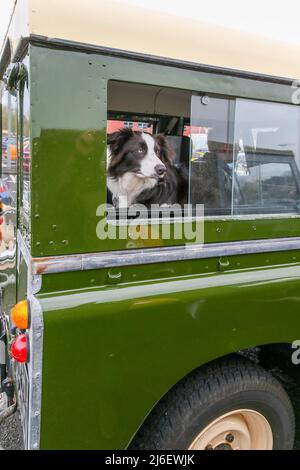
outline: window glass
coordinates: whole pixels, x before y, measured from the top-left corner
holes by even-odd
[[[204,96],[197,96],[193,95],[191,102],[191,126],[190,133],[192,145],[191,161],[190,166],[190,202],[193,206],[200,203],[204,204],[204,210],[206,215],[226,215],[231,213],[231,178],[233,157],[234,103],[234,99],[219,98]]]
[[[299,213],[300,193],[300,177],[299,173],[300,151],[299,131],[300,127],[300,108],[292,105],[244,100],[237,100],[235,115],[235,143],[234,172],[232,198],[232,214],[262,214]]]

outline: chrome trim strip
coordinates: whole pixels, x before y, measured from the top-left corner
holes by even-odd
[[[32,450],[38,450],[40,446],[40,433],[41,411],[42,370],[43,348],[43,318],[42,309],[39,301],[30,293],[29,298],[31,313],[31,326],[29,330],[30,344],[33,353],[29,353],[29,408],[28,431],[28,436],[27,449]]]
[[[28,331],[31,351],[29,351],[28,373],[29,391],[28,416],[28,423],[27,434],[24,438],[25,449],[30,450],[38,450],[40,446],[41,407],[42,387],[42,372],[43,350],[43,333],[44,329],[43,322],[43,314],[41,304],[34,294],[38,292],[41,287],[41,276],[33,274],[32,269],[32,260],[29,249],[19,229],[17,235],[17,239],[18,259],[21,253],[28,268],[27,287],[27,297],[30,303],[31,315],[31,325]]]
[[[292,237],[294,238],[263,239],[246,241],[219,243],[213,243],[201,245],[189,245],[183,246],[128,250],[111,252],[94,253],[78,255],[54,256],[31,259],[32,267],[32,273],[36,275],[105,268],[157,263],[171,261],[200,259],[238,255],[249,254],[295,250],[300,250],[300,237]]]

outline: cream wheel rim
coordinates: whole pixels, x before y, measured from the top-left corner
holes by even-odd
[[[248,409],[238,409],[225,414],[216,419],[203,429],[196,437],[189,447],[188,450],[271,450],[273,446],[273,436],[271,427],[268,421],[263,415],[256,411]]]

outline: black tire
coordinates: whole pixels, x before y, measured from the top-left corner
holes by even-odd
[[[132,442],[130,449],[139,450],[187,450],[195,438],[206,426],[222,415],[236,409],[249,409],[257,411],[265,417],[269,423],[273,434],[273,449],[292,449],[294,444],[295,421],[293,408],[287,394],[279,382],[269,373],[261,367],[240,356],[232,356],[207,365],[198,369],[182,380],[168,392],[153,410]]]

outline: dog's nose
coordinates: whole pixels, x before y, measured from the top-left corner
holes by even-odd
[[[159,164],[154,167],[154,168],[157,175],[161,177],[166,173],[166,169],[165,165],[161,164]]]

